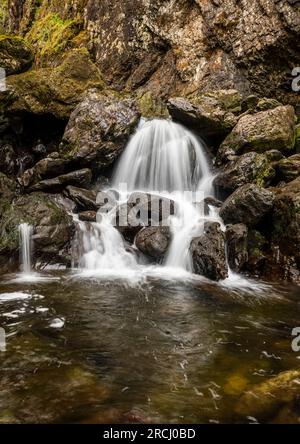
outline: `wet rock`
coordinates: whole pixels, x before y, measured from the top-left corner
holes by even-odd
[[[96,222],[96,219],[97,215],[96,211],[84,211],[79,213],[79,219],[80,221],[91,222]]]
[[[285,181],[285,182],[289,182],[295,179],[300,176],[300,154],[296,154],[294,155],[289,157],[281,160],[277,163],[277,168],[279,179]]]
[[[5,69],[6,75],[10,75],[19,73],[29,69],[33,62],[33,52],[31,47],[21,37],[9,35],[0,35],[0,66]]]
[[[26,222],[30,224],[34,227],[34,231],[33,235],[34,241],[35,254],[34,258],[43,262],[58,263],[62,263],[66,264],[70,259],[68,255],[70,243],[74,230],[74,226],[72,217],[68,215],[63,207],[59,202],[55,195],[51,196],[41,193],[32,193],[32,194],[19,197],[6,207],[0,220],[0,256],[5,256],[15,260],[18,256],[19,244],[19,233],[18,228],[20,223]]]
[[[243,223],[249,226],[257,225],[273,208],[275,197],[271,191],[261,188],[253,184],[247,184],[237,189],[223,204],[220,211],[220,215],[226,224],[232,224]]]
[[[39,115],[52,115],[59,119],[66,120],[74,109],[81,99],[85,90],[94,86],[103,87],[103,82],[97,67],[92,62],[86,49],[80,48],[67,53],[63,61],[59,67],[53,68],[43,68],[36,70],[32,70],[18,75],[10,76],[7,80],[7,92],[3,95],[7,102],[7,106],[5,112],[10,115],[14,114],[27,113]]]
[[[242,117],[234,128],[221,145],[217,155],[217,159],[219,163],[230,158],[232,155],[253,151],[262,153],[271,149],[276,149],[280,151],[287,151],[293,149],[295,142],[295,114],[292,106],[280,106],[276,108],[266,111],[259,112],[252,115],[246,115]]]
[[[0,171],[8,175],[13,175],[15,171],[16,165],[16,155],[12,145],[7,143],[0,146]]]
[[[62,175],[66,170],[67,162],[59,158],[54,158],[48,157],[43,159],[36,163],[34,167],[25,171],[18,179],[19,183],[25,188],[31,187],[35,184],[45,179],[52,178],[57,177],[55,176]]]
[[[250,229],[248,232],[247,244],[248,248],[248,260],[246,265],[248,270],[253,273],[257,275],[261,275],[264,269],[265,261],[267,260],[267,256],[265,253],[265,251],[268,246],[268,242],[264,236],[260,232],[256,230]]]
[[[196,95],[187,99],[182,97],[177,97],[169,99],[168,104],[168,108],[173,119],[183,123],[188,126],[193,128],[203,136],[223,136],[229,133],[232,128],[234,127],[238,120],[236,114],[241,111],[241,96],[236,90],[221,90],[215,92],[205,93],[200,95]]]
[[[228,276],[228,268],[226,263],[225,246],[225,240],[224,235],[218,223],[206,222],[204,226],[204,233],[200,236],[193,239],[190,246],[190,250],[193,264],[193,268],[195,273],[216,281],[224,279]]]
[[[298,369],[282,372],[276,376],[267,380],[260,384],[253,387],[244,393],[235,407],[235,412],[242,416],[253,416],[260,420],[269,420],[278,413],[279,408],[285,405],[289,405],[299,398],[300,390],[300,371]]]
[[[39,182],[33,185],[29,189],[29,191],[38,191],[57,192],[61,190],[67,186],[77,186],[81,187],[86,188],[90,185],[92,177],[92,173],[90,169],[86,168],[85,169],[74,171],[51,179],[47,179]]]
[[[264,187],[270,185],[276,174],[274,169],[270,164],[266,155],[262,154],[258,154],[254,152],[251,152],[235,158],[223,166],[214,181],[215,185],[227,191],[233,191],[245,184],[249,183],[253,183],[259,186]]]
[[[169,227],[148,227],[143,229],[135,236],[135,244],[138,249],[144,254],[157,259],[161,258],[166,252],[170,243],[171,235]]]
[[[60,148],[60,152],[64,159],[70,160],[73,162],[80,162],[81,165],[89,165],[96,170],[100,170],[111,165],[120,154],[126,145],[130,135],[133,131],[138,122],[140,115],[134,101],[128,98],[120,98],[116,93],[102,93],[96,90],[91,90],[73,112],[66,128]]]
[[[96,202],[97,197],[97,193],[96,192],[92,190],[88,190],[80,188],[73,186],[67,186],[65,191],[63,193],[77,204],[79,208],[88,210],[95,211],[99,208]]]
[[[300,260],[300,214],[299,210],[300,206],[300,177],[277,190],[272,218],[272,239],[275,244],[279,245],[282,254],[292,256],[297,256]]]
[[[209,215],[210,209],[210,207],[221,208],[223,202],[211,196],[204,198],[204,213],[205,215]]]
[[[247,242],[248,230],[245,224],[235,224],[227,227],[226,234],[225,233],[226,239],[227,255],[229,267],[235,272],[239,272],[243,267],[246,263],[248,259],[248,244]]]

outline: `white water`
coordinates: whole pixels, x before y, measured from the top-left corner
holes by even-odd
[[[204,216],[204,205],[196,205],[192,202],[201,202],[206,197],[214,195],[212,183],[214,177],[210,169],[204,146],[193,134],[182,126],[167,120],[154,120],[150,121],[142,121],[129,143],[119,161],[114,174],[112,188],[120,193],[120,202],[125,202],[132,191],[143,191],[171,198],[177,203],[177,211],[175,215],[170,217],[170,226],[172,234],[172,241],[163,264],[158,266],[140,264],[134,252],[134,246],[130,246],[131,252],[119,232],[112,224],[113,211],[106,215],[102,215],[102,222],[89,224],[77,221],[78,231],[77,246],[78,266],[81,271],[81,275],[98,275],[108,277],[120,277],[130,279],[147,275],[185,277],[192,276],[192,265],[189,248],[192,238],[202,233],[205,220],[218,221],[224,230],[224,225],[218,214],[218,208],[210,207],[208,216]],[[229,280],[236,286],[239,278],[230,271]],[[128,190],[124,194],[124,183]]]
[[[20,238],[21,254],[21,269],[24,274],[30,274],[32,271],[31,261],[32,255],[32,226],[27,223],[22,223],[19,227]]]

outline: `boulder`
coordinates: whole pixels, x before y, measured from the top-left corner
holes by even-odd
[[[60,148],[60,153],[63,158],[75,162],[80,162],[80,165],[87,165],[96,170],[100,170],[111,165],[121,153],[127,143],[130,136],[137,124],[140,116],[134,101],[129,98],[119,97],[116,93],[110,92],[102,93],[96,90],[91,90],[85,97],[72,113],[64,134]]]
[[[19,245],[19,224],[26,222],[33,226],[34,252],[34,260],[37,261],[56,263],[70,263],[69,249],[71,240],[74,230],[74,224],[72,218],[65,210],[59,201],[59,196],[51,196],[41,193],[32,193],[32,194],[19,197],[6,207],[0,220],[0,256],[15,259],[18,257]]]
[[[279,179],[285,181],[285,182],[289,182],[295,179],[300,176],[300,154],[295,154],[295,155],[285,158],[281,160],[277,163],[277,168]]]
[[[7,80],[7,91],[4,93],[0,93],[0,99],[5,100],[7,105],[5,111],[7,115],[26,113],[38,115],[52,115],[59,119],[66,120],[74,109],[81,99],[85,90],[92,87],[98,87],[101,89],[104,85],[99,70],[92,62],[86,49],[80,48],[68,52],[60,66],[55,68],[44,68],[33,70],[17,75],[10,76]]]
[[[231,225],[227,228],[225,236],[226,236],[226,242],[228,263],[231,270],[238,272],[241,270],[246,263],[248,259],[247,240],[248,230],[245,224],[236,224],[235,225]]]
[[[225,224],[234,224],[243,223],[249,226],[255,226],[272,210],[275,198],[273,193],[254,184],[246,184],[239,188],[231,195],[228,198],[223,204],[220,211],[220,215],[224,221]]]
[[[228,276],[228,269],[226,261],[225,246],[225,238],[218,222],[206,222],[204,225],[204,231],[202,235],[193,239],[190,246],[190,251],[192,259],[194,273],[201,275],[216,281],[224,279]]]
[[[18,178],[19,183],[25,188],[30,188],[35,184],[45,179],[53,178],[66,172],[67,162],[59,158],[52,158],[48,157],[41,160],[34,165],[34,167],[27,170]]]
[[[241,154],[246,152],[255,151],[261,153],[272,149],[276,149],[280,151],[289,151],[295,146],[295,114],[293,106],[280,106],[270,110],[259,112],[255,114],[249,114],[241,117],[237,124],[232,131],[226,138],[220,146],[217,156],[217,162],[220,163],[229,159],[232,155]]]
[[[86,168],[85,169],[74,171],[51,179],[47,179],[39,182],[33,185],[29,189],[29,191],[39,191],[56,192],[60,191],[67,186],[76,186],[86,188],[91,184],[92,177],[92,173],[90,169]]]
[[[265,251],[268,247],[268,241],[258,230],[250,229],[248,232],[247,242],[248,252],[248,260],[246,266],[248,271],[257,275],[261,275],[264,270],[264,266],[267,258]]]
[[[168,102],[168,109],[170,114],[174,120],[181,122],[187,126],[191,127],[204,137],[208,137],[212,136],[219,137],[228,134],[235,125],[238,119],[236,114],[241,111],[241,96],[236,90],[219,90],[191,96],[187,98],[179,97],[170,98]]]
[[[277,376],[270,378],[260,384],[253,386],[242,395],[235,408],[235,412],[239,415],[244,416],[251,416],[256,418],[261,421],[271,420],[276,414],[281,406],[291,404],[299,399],[300,391],[300,373],[299,369],[295,369],[279,373]]]
[[[270,185],[276,174],[274,169],[270,164],[266,155],[262,154],[258,154],[254,152],[251,152],[235,158],[223,166],[214,181],[215,185],[227,191],[233,191],[245,184],[252,183],[262,187]]]
[[[99,208],[96,202],[97,195],[96,191],[83,189],[73,186],[67,186],[64,192],[64,194],[77,204],[79,208],[86,210],[97,211],[98,207]]]
[[[0,171],[8,175],[13,175],[15,171],[16,165],[16,155],[12,145],[8,143],[5,143],[0,145]]]
[[[169,246],[171,237],[170,228],[168,227],[147,227],[139,231],[135,238],[135,245],[140,251],[146,255],[156,259],[160,259],[166,252]]]
[[[24,41],[24,39],[18,36],[8,35],[0,35],[0,67],[5,69],[6,75],[10,75],[19,73],[24,71],[30,68],[33,62],[34,57],[32,49],[30,45]]]
[[[204,198],[204,213],[205,215],[209,215],[210,211],[210,207],[221,208],[223,202],[211,196]]]

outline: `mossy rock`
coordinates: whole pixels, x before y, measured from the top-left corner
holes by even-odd
[[[295,138],[295,148],[296,152],[300,154],[300,125],[299,123],[296,127]]]
[[[10,94],[10,104],[7,105],[5,112],[8,114],[21,113],[25,112],[38,115],[51,114],[60,119],[67,119],[80,100],[85,90],[90,87],[95,87],[102,90],[104,84],[100,72],[90,59],[88,51],[82,48],[70,51],[66,56],[60,66],[55,68],[43,68],[7,78],[7,86],[8,90],[6,94]]]
[[[33,62],[34,57],[32,47],[22,38],[17,36],[7,35],[0,35],[0,67],[5,69],[7,75],[16,74],[24,71],[30,68]]]
[[[167,108],[159,98],[154,97],[151,91],[147,91],[141,96],[137,99],[137,103],[142,117],[149,119],[160,118],[169,118],[169,113]]]

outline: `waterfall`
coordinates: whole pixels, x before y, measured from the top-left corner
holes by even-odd
[[[27,223],[23,223],[19,225],[20,240],[21,252],[20,256],[21,262],[21,268],[23,273],[26,274],[30,274],[32,270],[31,266],[32,250],[32,226]]]
[[[201,205],[195,206],[195,202],[203,201],[205,197],[213,195],[213,176],[210,170],[204,146],[201,141],[181,125],[168,120],[142,121],[121,156],[113,175],[112,188],[120,193],[120,202],[126,202],[129,194],[136,190],[167,197],[175,201],[178,210],[175,215],[170,217],[170,227],[172,235],[172,241],[162,266],[166,268],[182,269],[192,272],[192,265],[189,250],[189,246],[192,238],[201,233],[205,218]],[[112,225],[112,215],[102,215],[101,223],[88,223],[78,222],[80,252],[79,253],[79,268],[86,270],[98,270],[101,274],[126,272],[136,270],[139,266],[136,256],[130,252],[118,230]],[[127,193],[122,192],[125,184]]]

